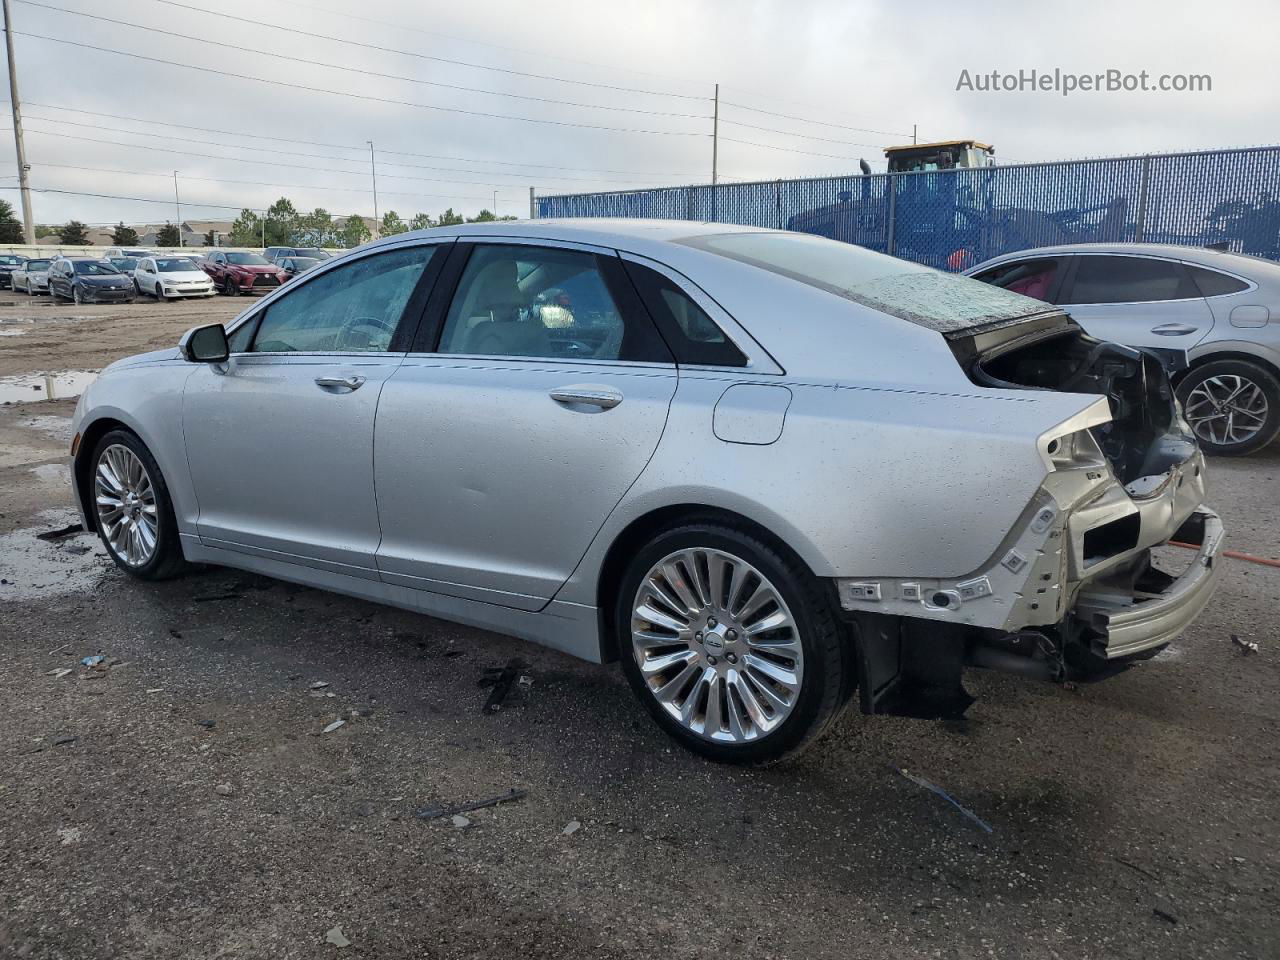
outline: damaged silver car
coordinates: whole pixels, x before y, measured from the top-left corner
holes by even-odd
[[[967,707],[962,671],[976,666],[1051,680],[1104,676],[1161,650],[1198,615],[1214,589],[1223,527],[1204,501],[1204,463],[1159,362],[1144,352],[1091,339],[1061,310],[1018,294],[810,235],[691,222],[604,220],[469,225],[393,236],[325,262],[222,325],[192,329],[175,348],[118,361],[85,391],[75,414],[72,462],[78,504],[118,565],[143,580],[173,576],[191,562],[228,565],[523,637],[595,662],[617,661],[653,719],[685,746],[716,760],[766,763],[813,742],[857,693],[863,711],[937,715]],[[1154,566],[1151,549],[1174,537],[1199,546],[1182,571]]]

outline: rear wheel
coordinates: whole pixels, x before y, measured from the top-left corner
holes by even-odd
[[[637,553],[623,578],[615,617],[623,670],[636,693],[659,725],[688,749],[712,760],[750,764],[769,763],[799,752],[821,735],[847,703],[852,689],[852,654],[819,581],[802,565],[745,530],[716,522],[692,523],[661,534]]]
[[[124,430],[109,431],[98,443],[93,454],[91,478],[94,516],[99,535],[115,563],[129,574],[144,580],[167,579],[181,573],[187,566],[182,554],[172,502],[161,471],[150,451],[135,434]]]
[[[1266,368],[1244,360],[1224,359],[1209,362],[1190,370],[1179,383],[1177,391],[1185,416],[1202,448],[1208,454],[1230,456],[1249,454],[1269,444],[1280,432],[1280,380]]]

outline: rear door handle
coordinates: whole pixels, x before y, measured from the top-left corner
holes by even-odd
[[[611,409],[622,402],[623,396],[620,392],[607,388],[588,385],[577,385],[563,387],[550,391],[550,397],[557,402],[564,404],[578,404],[595,406],[604,409]]]
[[[1198,328],[1190,325],[1177,323],[1165,323],[1152,328],[1151,333],[1162,336],[1181,336],[1190,334],[1196,332]]]
[[[359,375],[350,375],[345,377],[331,376],[323,376],[315,378],[314,383],[323,388],[344,388],[353,391],[357,389],[366,382],[366,378]]]

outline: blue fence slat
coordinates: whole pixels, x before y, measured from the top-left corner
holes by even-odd
[[[957,270],[1003,252],[1060,243],[1120,240],[1191,244],[1224,243],[1236,251],[1280,260],[1280,146],[914,173],[860,175],[660,188],[650,190],[537,197],[539,217],[632,217],[709,221],[797,230],[863,246],[943,269]]]

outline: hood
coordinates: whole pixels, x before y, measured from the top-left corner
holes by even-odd
[[[125,357],[107,366],[102,372],[104,374],[112,370],[163,361],[180,360],[181,356],[176,346],[173,347]]]
[[[177,282],[188,282],[207,281],[209,278],[207,274],[200,270],[188,271],[160,272],[156,274],[160,278]]]

